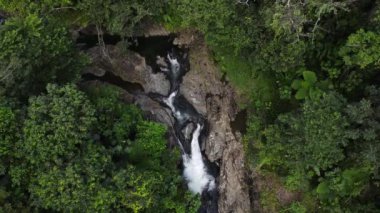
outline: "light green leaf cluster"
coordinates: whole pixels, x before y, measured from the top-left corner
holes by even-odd
[[[369,68],[367,67],[371,66],[375,66],[380,67],[380,35],[376,33],[370,31],[366,31],[361,29],[355,33],[350,35],[347,40],[346,44],[341,48],[339,52],[344,61],[347,66],[357,66],[361,69]]]

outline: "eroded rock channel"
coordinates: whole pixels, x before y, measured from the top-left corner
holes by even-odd
[[[119,86],[125,90],[124,95],[127,101],[136,104],[154,120],[167,125],[169,130],[168,138],[171,145],[177,145],[182,149],[183,173],[191,191],[202,194],[202,204],[200,212],[250,212],[250,206],[247,188],[245,184],[243,151],[240,140],[239,133],[233,134],[230,124],[234,119],[238,109],[236,105],[234,90],[225,82],[221,80],[221,75],[216,68],[215,64],[210,60],[209,53],[201,38],[193,34],[191,40],[181,41],[183,34],[176,37],[172,35],[137,39],[135,45],[125,52],[116,45],[106,45],[105,48],[93,47],[87,50],[94,63],[83,75],[85,81],[98,80]],[[182,46],[173,45],[173,41],[177,44]]]

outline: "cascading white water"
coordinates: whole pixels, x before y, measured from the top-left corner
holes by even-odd
[[[193,193],[197,193],[201,194],[204,189],[210,190],[208,191],[215,189],[215,179],[212,175],[208,174],[206,166],[203,160],[202,155],[200,148],[199,142],[200,134],[202,130],[201,124],[197,123],[195,131],[193,129],[191,144],[191,151],[190,155],[185,152],[181,141],[178,141],[181,148],[183,152],[182,159],[183,157],[184,170],[183,174],[188,183],[188,187]],[[173,115],[176,119],[181,121],[189,119],[189,115],[185,112],[181,112],[174,104],[175,99],[177,96],[179,90],[174,90],[176,91],[171,92],[168,97],[163,99],[163,101],[172,111]],[[172,75],[177,76],[180,74],[180,64],[176,58],[172,57],[168,53],[167,58],[170,64],[170,70]],[[170,71],[165,68],[161,68],[162,71],[165,72]]]
[[[184,116],[179,112],[181,111],[176,110],[176,108],[174,106],[174,100],[176,96],[178,91],[175,91],[171,93],[168,98],[164,98],[163,101],[163,102],[168,105],[176,119],[181,120],[182,120]]]
[[[169,61],[171,66],[171,70],[173,74],[178,74],[180,70],[180,65],[177,59],[176,58],[172,58],[169,53],[167,56],[167,57]]]
[[[191,144],[191,156],[187,155],[188,154],[183,154],[184,170],[184,175],[188,183],[189,188],[192,192],[201,194],[206,187],[210,190],[214,189],[215,185],[215,181],[214,177],[208,174],[204,163],[202,157],[199,145],[199,139],[200,133],[202,129],[200,124],[197,124],[197,128],[193,132]]]

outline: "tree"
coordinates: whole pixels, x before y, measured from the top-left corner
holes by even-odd
[[[92,0],[85,0],[80,2],[75,6],[82,14],[91,24],[95,24],[97,28],[99,36],[102,36],[104,30],[112,34],[117,34],[123,37],[126,36],[131,36],[136,29],[138,25],[143,19],[158,13],[160,9],[164,4],[160,1],[155,1],[154,4],[147,1],[146,2],[142,2],[131,0],[112,1]]]
[[[348,207],[343,203],[360,195],[367,185],[369,180],[369,167],[363,167],[359,168],[355,168],[345,169],[344,171],[340,171],[328,172],[325,178],[321,182],[316,189],[316,191],[320,199],[323,204],[323,210],[331,212],[337,212],[348,211],[352,208]]]
[[[380,173],[379,174],[380,164],[380,146],[378,142],[380,138],[380,115],[379,111],[380,101],[380,91],[378,87],[372,86],[367,86],[365,96],[360,102],[351,103],[345,110],[350,123],[349,134],[349,138],[353,141],[352,145],[348,151],[348,159],[352,160],[358,165],[370,168],[368,172],[371,173],[371,177],[375,183],[379,183]]]
[[[341,48],[339,52],[344,61],[346,65],[350,67],[357,66],[361,69],[367,68],[369,66],[373,66],[380,67],[380,55],[379,51],[380,47],[380,37],[377,33],[361,29],[356,32],[350,35],[347,40],[346,44]]]
[[[262,166],[271,164],[277,168],[282,167],[287,168],[289,173],[288,180],[291,188],[298,188],[305,182],[303,179],[309,177],[320,176],[321,172],[332,167],[344,159],[344,152],[343,148],[348,145],[348,139],[346,133],[346,129],[348,125],[347,118],[344,116],[343,111],[345,104],[345,100],[340,96],[333,93],[328,94],[324,94],[320,100],[308,100],[303,104],[301,113],[291,113],[280,115],[276,124],[269,127],[264,133],[267,139],[267,142],[260,152]],[[279,159],[274,162],[273,159]]]
[[[30,105],[28,109],[28,118],[25,122],[24,129],[25,140],[23,144],[25,155],[30,163],[35,166],[39,166],[45,162],[53,162],[59,165],[79,154],[78,150],[78,146],[80,146],[88,140],[91,140],[90,135],[91,131],[96,120],[94,116],[96,111],[83,93],[78,91],[73,84],[61,88],[56,85],[49,84],[47,87],[47,95],[30,98]]]
[[[74,49],[65,29],[49,22],[49,20],[43,20],[35,15],[31,14],[25,17],[16,17],[8,19],[1,28],[0,33],[0,49],[2,50],[0,54],[0,93],[12,97],[16,97],[25,100],[30,95],[36,95],[43,91],[48,83],[52,82],[61,83],[67,83],[77,79],[80,70],[83,64],[84,60]]]
[[[90,90],[90,98],[71,84],[61,87],[49,83],[46,94],[31,98],[28,110],[28,116],[24,123],[23,130],[23,140],[17,143],[16,164],[11,164],[10,174],[13,186],[19,191],[24,192],[23,199],[29,199],[28,204],[32,206],[37,210],[58,211],[105,211],[162,212],[174,211],[185,212],[189,209],[199,206],[194,197],[186,193],[179,174],[175,175],[177,170],[178,151],[167,152],[165,138],[166,128],[159,124],[144,120],[139,110],[134,106],[124,104],[119,99],[119,93],[115,88],[102,86]]]
[[[47,14],[53,10],[54,9],[60,8],[60,9],[71,6],[73,1],[69,0],[45,0],[41,1],[19,0],[0,0],[0,8],[13,16],[27,16],[30,14]]]
[[[268,171],[281,177],[290,189],[303,191],[304,199],[312,200],[312,205],[307,206],[304,201],[284,207],[283,211],[305,212],[314,210],[320,206],[323,211],[344,212],[372,212],[375,206],[363,195],[378,196],[379,140],[378,103],[365,95],[364,88],[372,84],[378,84],[379,58],[379,2],[342,0],[342,1],[299,0],[265,1],[234,1],[217,0],[209,2],[200,0],[186,1],[171,1],[164,11],[163,22],[171,29],[192,27],[204,34],[205,38],[227,79],[238,91],[240,104],[250,112],[247,135],[245,135],[246,155],[259,174],[266,177]],[[330,190],[323,194],[323,184]],[[331,195],[333,198],[323,199],[324,195]],[[368,185],[372,186],[374,193],[370,191]],[[295,89],[295,100],[291,95]],[[317,184],[322,185],[319,192]],[[280,189],[273,189],[274,194]]]
[[[302,111],[294,111],[290,113],[279,115],[277,122],[264,130],[265,141],[263,146],[259,146],[259,168],[274,171],[284,176],[285,182],[290,189],[299,190],[306,192],[312,189],[311,180],[317,176],[319,184],[315,189],[323,209],[331,212],[348,211],[354,209],[365,209],[371,212],[374,208],[370,201],[363,203],[356,199],[373,184],[378,184],[379,175],[379,147],[378,143],[380,126],[378,117],[379,93],[378,88],[372,86],[367,88],[367,96],[360,101],[349,104],[343,97],[335,93],[322,94],[321,99],[306,99],[302,106]],[[348,200],[351,204],[347,205]]]
[[[336,60],[342,60],[341,64],[345,64],[339,69],[340,77],[340,84],[339,86],[347,91],[351,91],[358,87],[362,82],[375,76],[376,72],[380,67],[380,56],[379,52],[380,48],[380,43],[379,34],[371,31],[367,31],[363,29],[359,29],[348,37],[344,45],[340,48],[338,53],[340,58]]]

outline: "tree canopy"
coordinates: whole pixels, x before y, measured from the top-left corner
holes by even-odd
[[[275,186],[262,192],[261,204],[264,212],[315,212],[317,208],[324,212],[376,212],[375,197],[380,195],[378,170],[379,108],[376,96],[378,96],[379,70],[379,1],[321,1],[317,0],[303,1],[232,1],[219,0],[210,2],[198,0],[196,1],[173,1],[163,19],[169,28],[180,28],[193,27],[204,33],[207,42],[213,51],[216,59],[227,78],[238,90],[243,101],[239,104],[249,110],[248,129],[244,139],[248,164],[252,171],[270,179],[274,176],[280,178],[282,185],[292,192],[302,194],[302,198],[290,204],[278,204],[281,198],[271,198],[268,193],[278,197]]]
[[[21,0],[0,0],[0,145],[0,211],[9,212],[31,211],[160,212],[195,212],[200,200],[185,191],[177,169],[179,154],[177,150],[167,150],[164,126],[147,120],[136,106],[124,104],[116,88],[109,86],[78,88],[78,81],[87,61],[82,51],[75,47],[75,32],[86,27],[94,27],[101,46],[102,36],[108,34],[117,35],[124,39],[135,34],[146,20],[161,24],[173,32],[191,28],[204,35],[205,40],[222,72],[239,94],[239,107],[248,110],[247,133],[243,136],[247,169],[247,174],[258,174],[266,180],[278,180],[278,184],[260,188],[259,205],[263,212],[378,212],[380,192],[379,164],[380,150],[380,97],[379,80],[380,58],[380,1],[330,0],[235,1],[223,0],[162,0],[158,1],[110,0],[45,0],[41,1]],[[276,186],[298,197],[286,203],[279,199]]]

